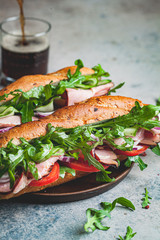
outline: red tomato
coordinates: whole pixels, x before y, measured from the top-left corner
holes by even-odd
[[[144,152],[148,149],[149,146],[145,145],[143,145],[141,149],[137,150],[128,151],[124,151],[117,149],[114,151],[116,154],[130,156],[135,156],[140,154]]]
[[[28,185],[31,186],[42,186],[47,185],[55,181],[59,178],[59,170],[60,168],[58,163],[56,162],[53,167],[49,174],[46,176],[45,176],[39,180],[34,180]]]
[[[80,159],[78,160],[74,160],[69,163],[69,162],[62,163],[64,164],[64,165],[75,170],[86,172],[98,172],[99,170],[92,165],[89,166],[88,162]],[[109,166],[107,166],[103,165],[106,170]]]

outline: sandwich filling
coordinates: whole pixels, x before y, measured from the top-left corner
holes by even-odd
[[[37,120],[37,119],[53,113],[56,109],[65,106],[69,106],[92,97],[97,96],[101,96],[106,94],[110,94],[110,89],[115,85],[108,79],[109,73],[102,69],[101,65],[98,65],[92,68],[94,71],[94,73],[90,75],[82,75],[80,70],[83,66],[82,60],[76,60],[75,63],[77,66],[75,73],[72,75],[70,70],[68,70],[67,79],[62,80],[58,83],[54,84],[51,80],[51,83],[44,86],[35,87],[28,91],[24,92],[20,89],[11,92],[0,97],[1,104],[0,107],[0,132],[3,132],[9,130],[6,128],[15,126],[27,122]],[[7,101],[7,97],[12,94],[13,98]],[[119,84],[116,88],[120,88],[123,84]],[[115,89],[112,90],[111,91],[115,91]]]
[[[97,180],[108,181],[108,176],[106,170],[109,166],[119,167],[120,160],[127,158],[125,165],[130,168],[132,162],[137,162],[141,170],[146,168],[147,164],[143,162],[139,155],[146,151],[150,147],[152,146],[152,151],[158,155],[160,155],[160,148],[158,144],[160,141],[160,107],[158,106],[149,105],[142,107],[136,102],[130,113],[119,117],[73,128],[68,128],[54,127],[48,124],[48,131],[46,135],[28,141],[21,137],[21,145],[14,145],[11,140],[7,146],[0,149],[0,192],[6,194],[10,192],[17,193],[27,186],[46,186],[55,181],[60,177],[64,177],[66,172],[68,172],[74,175],[76,170],[87,172],[98,172]]]

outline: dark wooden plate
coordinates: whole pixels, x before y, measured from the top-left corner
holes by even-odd
[[[69,202],[76,201],[89,198],[100,194],[112,188],[122,181],[128,174],[133,166],[133,163],[130,168],[126,168],[122,162],[119,168],[120,169],[110,168],[107,170],[112,172],[110,175],[111,178],[115,178],[114,182],[107,183],[97,182],[96,179],[96,175],[97,174],[93,173],[88,176],[83,177],[70,182],[65,183],[65,184],[50,188],[38,192],[26,194],[16,199],[19,201],[37,203],[56,203]]]

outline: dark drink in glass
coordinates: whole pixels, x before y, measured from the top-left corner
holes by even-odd
[[[25,43],[22,44],[21,31],[18,17],[14,18],[11,18],[8,20],[1,23],[1,35],[2,33],[1,42],[1,48],[2,70],[1,79],[11,82],[25,75],[40,74],[46,74],[47,72],[49,52],[49,48],[48,33],[51,27],[49,23],[45,21],[37,19],[31,18],[25,18],[26,28]],[[9,25],[12,25],[11,29]]]

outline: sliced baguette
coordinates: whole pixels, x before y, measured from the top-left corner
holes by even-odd
[[[101,120],[114,118],[120,115],[127,114],[135,104],[135,100],[139,102],[141,106],[143,106],[142,102],[136,99],[129,98],[125,97],[115,96],[104,96],[100,97],[95,97],[73,106],[66,107],[57,111],[51,115],[40,120],[32,122],[29,122],[13,128],[6,132],[0,135],[0,147],[5,147],[10,140],[13,139],[13,143],[18,144],[20,143],[20,136],[28,140],[41,136],[46,134],[47,128],[48,123],[50,123],[54,126],[69,128],[94,122]],[[76,176],[72,176],[71,174],[66,174],[64,179],[60,178],[56,181],[51,184],[40,187],[32,187],[28,186],[19,192],[15,194],[11,193],[5,194],[0,194],[0,199],[7,199],[13,197],[15,197],[28,192],[32,192],[39,191],[45,188],[58,185],[86,175],[88,173],[76,171]]]
[[[53,73],[52,73],[45,75],[29,75],[22,77],[9,85],[0,90],[0,96],[4,95],[5,93],[7,94],[15,90],[20,89],[25,92],[28,91],[34,87],[37,87],[41,85],[44,86],[48,84],[52,81],[55,83],[67,78],[67,73],[69,69],[71,70],[71,74],[73,74],[76,70],[77,66],[71,66],[59,70]],[[86,67],[83,67],[83,68],[79,70],[81,71],[82,75],[87,75],[95,73],[93,72],[95,71],[91,69]],[[11,94],[9,97],[8,95],[7,101],[11,99],[12,98]]]

